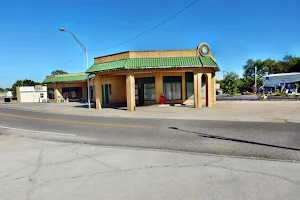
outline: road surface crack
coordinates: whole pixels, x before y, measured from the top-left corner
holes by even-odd
[[[153,166],[149,166],[137,168],[122,169],[118,168],[115,167],[102,162],[92,157],[89,158],[93,160],[96,162],[106,166],[109,167],[115,170],[107,171],[102,171],[89,174],[75,175],[77,176],[62,177],[51,180],[46,181],[45,183],[38,186],[35,189],[52,183],[55,182],[63,180],[74,179],[86,177],[93,177],[97,175],[105,174],[109,174],[125,172],[154,169],[167,168],[178,168],[199,167],[208,167],[219,168],[228,170],[233,171],[247,173],[259,174],[270,177],[276,178],[290,182],[297,185],[300,185],[299,181],[295,181],[279,175],[262,172],[251,171],[240,169],[235,169],[223,166],[218,166],[213,164],[215,164],[222,161],[224,157],[220,159],[206,163],[196,164],[176,165],[171,165]],[[215,198],[208,194],[208,195],[213,199]]]
[[[40,169],[43,156],[42,155],[44,150],[45,149],[41,148],[36,162],[37,162],[36,168],[28,177],[28,179],[30,183],[29,185],[31,186],[26,195],[26,200],[30,200],[32,195],[36,188],[36,181],[35,176],[39,170]]]
[[[240,169],[236,169],[223,166],[220,166],[211,164],[207,164],[204,166],[208,166],[211,167],[224,169],[232,171],[248,173],[260,174],[263,175],[276,178],[284,180],[295,184],[300,185],[299,181],[295,181],[282,176],[276,174],[272,174],[264,172],[251,171],[247,170]]]

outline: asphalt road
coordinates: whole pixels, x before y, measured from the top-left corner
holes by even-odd
[[[158,149],[203,153],[209,153],[234,156],[244,156],[286,160],[295,160],[300,161],[300,124],[296,123],[273,123],[251,122],[212,121],[202,120],[136,119],[78,116],[72,115],[64,115],[26,111],[16,110],[4,108],[0,108],[0,133],[6,133],[8,129],[2,127],[10,127],[20,129],[58,133],[74,134],[80,138],[84,137],[93,139],[99,145],[119,146]]]

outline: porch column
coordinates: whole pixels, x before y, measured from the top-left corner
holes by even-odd
[[[59,97],[59,92],[57,87],[57,83],[55,83],[54,93],[54,97],[55,103],[60,103],[58,102],[59,100],[58,95]]]
[[[206,106],[208,107],[212,107],[212,100],[213,96],[212,91],[212,74],[210,73],[205,74],[207,75],[206,79],[207,77],[206,86],[207,86],[206,93]]]
[[[102,108],[101,104],[102,94],[102,81],[100,77],[100,75],[96,74],[95,77],[94,81],[94,85],[95,101],[96,109],[100,109]]]
[[[211,89],[212,87],[212,103],[215,104],[216,102],[216,79],[215,72],[212,72],[212,79],[211,77],[212,85]]]
[[[201,83],[201,79],[202,73],[198,73],[200,72],[198,70],[194,70],[194,107],[196,108],[200,108],[202,107],[202,103],[201,101],[202,97],[201,86],[202,88]]]
[[[160,97],[163,93],[163,82],[161,74],[158,71],[155,75],[155,90],[156,100],[156,104],[159,104],[160,98]]]
[[[127,105],[127,110],[130,111],[134,111],[135,107],[135,84],[134,73],[132,72],[128,72],[126,75],[126,89]]]

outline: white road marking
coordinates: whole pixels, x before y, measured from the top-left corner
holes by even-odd
[[[65,136],[70,136],[74,137],[77,135],[73,134],[59,133],[54,132],[50,132],[40,131],[34,130],[22,129],[10,127],[0,126],[0,128],[15,130],[24,131],[30,132],[34,132],[46,134],[58,135]]]

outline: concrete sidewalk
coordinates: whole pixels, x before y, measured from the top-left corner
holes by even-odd
[[[126,108],[105,108],[100,110],[92,109],[88,109],[83,104],[75,103],[53,104],[38,103],[16,104],[0,104],[0,106],[13,109],[28,110],[39,112],[44,112],[64,114],[79,115],[105,117],[137,118],[176,119],[212,120],[227,121],[241,121],[264,122],[275,122],[284,123],[289,122],[300,123],[300,101],[221,101],[209,108],[204,107],[199,109],[196,109],[191,106],[161,106],[157,105],[149,106],[137,107],[135,112],[130,112],[126,111]]]
[[[193,154],[131,149],[126,149],[43,141],[13,136],[0,135],[0,179],[1,185],[0,189],[1,199],[14,200],[57,200],[65,199],[80,200],[84,199],[127,200],[169,199],[176,200],[188,199],[193,200],[238,200],[242,199],[261,200],[273,200],[277,199],[292,200],[298,200],[300,195],[300,163],[262,160]]]

